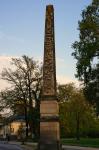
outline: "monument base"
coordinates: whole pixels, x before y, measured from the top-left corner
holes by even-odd
[[[60,144],[59,140],[60,142],[59,135],[59,122],[55,120],[51,120],[53,119],[51,117],[50,119],[45,117],[45,118],[40,119],[42,120],[40,123],[40,139],[38,147],[38,150],[60,150]]]
[[[48,142],[42,141],[40,141],[38,146],[38,150],[61,150],[59,141],[48,141],[50,142],[46,141]]]
[[[59,123],[59,117],[58,112],[59,114],[59,108],[57,100],[53,100],[55,99],[51,100],[42,100],[40,104],[40,137],[39,146],[39,150],[60,150],[60,144],[59,142],[60,140],[60,136],[59,132],[60,134],[59,128],[60,130]],[[49,97],[50,99],[50,96]]]

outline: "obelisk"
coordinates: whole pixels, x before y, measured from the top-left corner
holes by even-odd
[[[39,149],[42,150],[60,150],[60,146],[59,141],[60,141],[59,128],[59,108],[56,95],[56,73],[55,54],[55,46],[54,27],[54,10],[53,5],[49,5],[47,6],[46,7],[46,11],[45,30],[45,34],[44,49],[44,53],[43,72],[43,80],[42,93],[40,105],[40,136]]]

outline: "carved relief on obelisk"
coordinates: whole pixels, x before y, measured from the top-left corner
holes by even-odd
[[[54,9],[52,5],[48,5],[46,8],[46,12],[45,29],[45,34],[44,49],[44,53],[43,72],[43,83],[41,100],[40,105],[40,136],[39,149],[42,150],[58,150],[60,149],[59,142],[60,138],[59,133],[59,108],[56,96],[56,74],[55,55],[55,48],[54,29]]]
[[[46,14],[45,29],[45,34],[44,49],[44,61],[43,76],[43,95],[56,95],[56,73],[55,58],[55,47],[54,32],[54,17],[53,8],[52,6],[48,6],[46,9]]]

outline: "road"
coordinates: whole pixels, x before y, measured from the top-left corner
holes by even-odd
[[[0,150],[24,150],[18,146],[13,144],[9,144],[5,142],[0,142]]]

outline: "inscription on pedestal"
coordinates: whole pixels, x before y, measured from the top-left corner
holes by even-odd
[[[53,101],[55,100],[51,101],[42,101],[40,107],[40,111],[41,117],[44,116],[58,116],[59,111],[59,107],[57,101]]]

